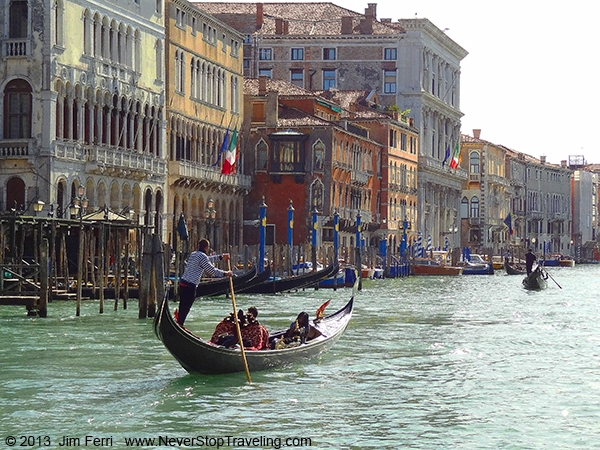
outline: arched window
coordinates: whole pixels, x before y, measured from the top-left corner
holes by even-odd
[[[10,2],[9,17],[9,38],[14,39],[26,38],[28,35],[28,5],[27,1],[19,0],[14,0]]]
[[[323,171],[324,167],[325,145],[319,140],[313,145],[313,171]]]
[[[460,214],[461,219],[465,219],[469,217],[469,203],[467,197],[463,197],[461,201]]]
[[[478,218],[479,216],[479,201],[477,196],[473,196],[471,200],[471,204],[470,215],[471,218]]]
[[[31,137],[31,131],[32,91],[31,87],[27,81],[20,79],[15,79],[7,84],[4,91],[4,138],[9,139],[22,139]]]
[[[16,210],[23,210],[25,207],[25,184],[21,178],[14,177],[8,180],[6,190],[6,210],[10,210],[13,208]]]
[[[311,195],[311,211],[316,207],[318,211],[322,212],[324,203],[324,188],[323,184],[320,179],[316,178],[313,182],[310,189]]]
[[[479,152],[474,151],[470,153],[470,173],[473,174],[480,174],[480,157]]]
[[[261,171],[266,171],[268,162],[268,147],[265,141],[261,139],[256,146],[256,170]]]

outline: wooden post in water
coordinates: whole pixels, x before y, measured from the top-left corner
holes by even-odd
[[[76,306],[76,316],[80,316],[81,305],[82,295],[82,282],[83,262],[84,248],[83,250],[84,242],[84,234],[82,221],[80,216],[79,235],[78,257],[77,278],[77,283]]]
[[[49,293],[48,284],[49,275],[48,270],[48,238],[42,238],[39,253],[40,275],[40,297],[38,303],[38,315],[43,318],[47,317],[47,313],[48,293]]]
[[[153,273],[152,282],[154,288],[150,290],[150,295],[148,301],[148,309],[147,313],[148,317],[154,317],[156,313],[157,300],[163,298],[165,289],[164,262],[164,255],[162,242],[158,234],[153,235],[152,247]]]
[[[146,233],[143,238],[143,249],[139,288],[139,319],[148,317],[148,305],[151,282],[152,258],[153,239],[151,234]]]
[[[116,311],[118,308],[118,301],[120,297],[121,272],[120,251],[120,232],[117,228],[114,234],[114,246],[113,244],[114,252],[113,274],[114,280],[114,310]]]
[[[99,313],[103,315],[104,309],[104,303],[105,271],[106,267],[105,260],[106,256],[105,249],[106,227],[103,221],[100,226],[99,247],[98,265],[99,299]]]

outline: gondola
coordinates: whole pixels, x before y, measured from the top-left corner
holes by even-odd
[[[317,285],[320,280],[327,278],[331,276],[339,271],[339,264],[333,263],[327,267],[319,271],[309,272],[301,275],[277,278],[273,277],[257,285],[246,288],[242,287],[240,292],[248,293],[271,294],[290,291],[312,286]]]
[[[176,323],[169,309],[168,300],[163,299],[154,320],[154,330],[156,335],[184,369],[191,373],[218,374],[241,372],[245,370],[240,350],[227,348],[214,345],[196,336]],[[303,363],[319,355],[333,346],[342,335],[349,323],[352,313],[356,289],[354,289],[353,296],[343,308],[315,323],[311,321],[311,326],[315,326],[322,334],[314,339],[296,347],[271,350],[245,351],[249,371],[254,372],[279,367],[283,367],[296,363]],[[285,330],[271,334],[270,338],[274,339],[282,336]]]
[[[509,261],[504,261],[504,266],[505,270],[508,275],[522,275],[526,274],[526,271],[521,269],[517,266],[508,262]]]
[[[224,278],[220,278],[201,281],[196,290],[197,297],[222,295],[228,292],[230,288],[229,278],[225,277]],[[238,276],[233,277],[234,290],[242,286],[255,277],[257,273],[257,268],[253,264],[252,268]]]
[[[249,279],[244,282],[240,283],[236,283],[234,286],[234,292],[242,292],[246,289],[249,289],[268,280],[271,276],[271,272],[269,266],[264,271],[256,274],[253,278]],[[222,295],[231,291],[228,285],[226,292],[222,292],[211,295],[213,296]]]
[[[547,288],[547,281],[548,275],[544,271],[542,266],[538,265],[532,272],[523,279],[523,287],[528,290],[542,290]]]

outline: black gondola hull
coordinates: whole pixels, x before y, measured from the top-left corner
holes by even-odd
[[[175,321],[169,310],[168,300],[162,300],[154,322],[155,333],[169,351],[185,370],[191,373],[218,374],[241,372],[245,370],[240,350],[226,348],[212,345],[179,326]],[[351,318],[354,296],[344,307],[335,313],[322,319],[314,326],[322,332],[321,336],[297,347],[275,350],[245,351],[250,372],[260,371],[309,361],[332,347],[343,334]],[[271,336],[281,335],[281,331]]]
[[[332,264],[320,271],[309,272],[301,275],[280,278],[278,279],[271,279],[257,285],[246,288],[242,287],[240,292],[266,294],[274,294],[280,292],[285,292],[314,286],[318,285],[318,282],[331,276],[339,271],[339,264]]]

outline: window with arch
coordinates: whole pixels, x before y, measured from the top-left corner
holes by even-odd
[[[24,0],[12,0],[9,9],[9,38],[12,39],[26,38],[28,35],[28,25],[29,21],[28,16],[28,3]]]
[[[315,179],[311,185],[310,191],[311,193],[311,211],[316,207],[319,212],[323,212],[324,202],[324,185],[320,179]]]
[[[479,152],[475,151],[471,152],[469,157],[470,163],[470,173],[473,174],[480,174],[480,156]]]
[[[318,140],[313,147],[313,170],[318,171],[324,171],[325,146],[322,141]]]
[[[473,196],[471,200],[470,217],[473,218],[478,218],[479,216],[479,200],[477,196]]]
[[[27,81],[20,79],[16,79],[9,82],[4,89],[4,138],[9,139],[22,139],[31,137],[32,107],[32,91],[31,87]]]
[[[265,141],[261,139],[256,146],[256,171],[266,171],[268,162],[268,146]]]
[[[460,210],[460,215],[461,219],[467,219],[469,216],[469,202],[467,198],[468,197],[463,197],[461,201]]]

